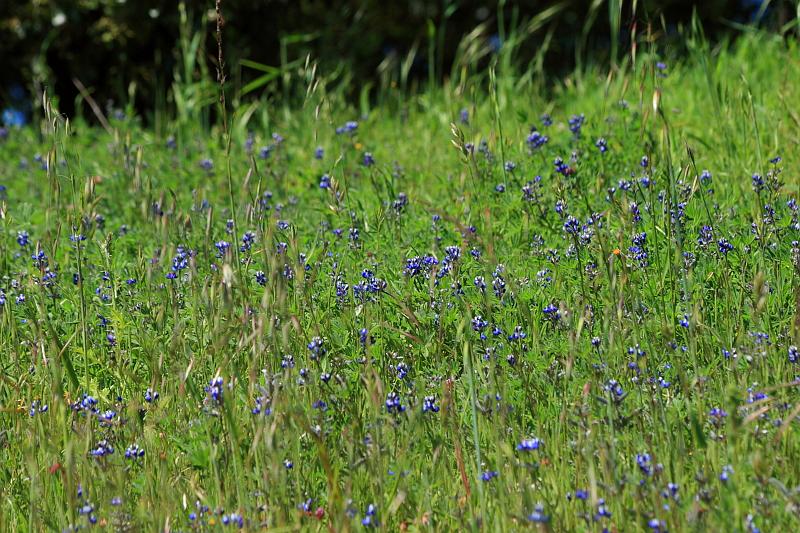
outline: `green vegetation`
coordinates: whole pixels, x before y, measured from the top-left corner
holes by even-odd
[[[591,64],[560,80],[546,80],[540,69],[514,70],[513,46],[503,47],[486,72],[465,66],[442,85],[414,92],[399,79],[378,93],[366,89],[357,110],[310,63],[301,66],[299,99],[203,108],[201,94],[176,81],[186,105],[162,139],[140,125],[129,109],[109,117],[107,130],[68,120],[49,107],[41,129],[4,129],[0,146],[0,451],[0,525],[11,531],[102,527],[123,531],[348,529],[419,530],[754,531],[796,528],[800,508],[799,394],[800,258],[798,210],[800,55],[797,42],[753,31],[712,50],[698,30],[687,31],[682,57],[661,56],[647,38],[610,68]]]

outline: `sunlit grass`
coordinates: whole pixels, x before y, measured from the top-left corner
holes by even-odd
[[[772,530],[796,524],[798,473],[797,405],[798,277],[800,227],[797,219],[800,57],[796,44],[754,33],[718,50],[690,40],[685,58],[642,52],[611,70],[593,66],[553,84],[499,68],[419,92],[387,90],[373,108],[368,97],[357,112],[319,83],[299,103],[280,109],[267,102],[232,110],[230,151],[221,128],[205,131],[185,112],[165,140],[140,127],[135,116],[108,117],[113,134],[48,113],[42,131],[11,129],[0,143],[2,237],[0,241],[0,422],[0,523],[3,529],[24,531],[96,526],[140,531],[230,528],[260,529],[513,530],[529,526],[556,530]]]

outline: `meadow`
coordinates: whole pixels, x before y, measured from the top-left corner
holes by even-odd
[[[484,69],[471,68],[469,40],[463,50],[464,63],[446,82],[429,86],[409,84],[403,64],[383,88],[365,87],[356,106],[308,60],[277,78],[295,97],[217,103],[217,85],[191,85],[192,64],[175,88],[176,116],[150,129],[127,107],[106,115],[104,127],[63,116],[47,98],[41,127],[0,129],[0,528],[4,531],[73,531],[97,528],[116,531],[350,531],[767,531],[796,529],[800,515],[800,353],[800,223],[798,216],[800,49],[796,40],[745,28],[736,40],[711,46],[697,28],[688,28],[683,50],[671,52],[644,38],[612,64],[586,63],[560,79],[546,76],[540,65],[514,66],[512,41]]]

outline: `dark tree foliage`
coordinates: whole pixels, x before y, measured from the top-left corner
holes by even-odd
[[[558,8],[541,32],[554,29],[544,64],[551,72],[567,71],[574,65],[576,45],[587,22],[590,0],[537,1],[421,0],[396,1],[384,0],[224,0],[225,55],[231,81],[241,86],[260,73],[238,67],[241,58],[268,65],[281,65],[282,46],[289,61],[311,55],[327,73],[342,65],[357,83],[377,79],[380,63],[405,58],[411,49],[417,51],[409,73],[412,79],[426,79],[432,71],[438,79],[447,74],[461,38],[481,24],[486,41],[499,47],[501,32],[515,23],[521,25],[553,6]],[[128,101],[131,81],[136,85],[135,105],[141,110],[152,108],[167,91],[180,58],[177,47],[181,26],[180,1],[167,0],[5,0],[0,11],[0,56],[4,63],[0,73],[0,104],[19,107],[17,85],[36,98],[45,86],[58,98],[61,110],[71,113],[79,93],[73,77],[89,89],[98,103]],[[624,44],[634,20],[642,27],[649,24],[667,38],[696,11],[708,34],[715,39],[731,30],[733,22],[748,22],[757,17],[775,27],[790,17],[789,3],[773,2],[761,13],[759,0],[711,0],[695,3],[681,0],[639,1],[634,15],[628,2],[623,2],[619,34],[612,37]],[[183,28],[202,35],[199,51],[213,74],[216,54],[213,32],[215,25],[213,0],[185,0],[187,18]],[[605,59],[612,39],[607,6],[603,5],[589,28],[586,50]],[[540,37],[522,50],[521,63],[534,56]],[[431,28],[436,30],[435,53],[429,54]]]

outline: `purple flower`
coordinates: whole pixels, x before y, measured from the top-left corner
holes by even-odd
[[[481,480],[485,482],[489,482],[490,481],[494,478],[499,476],[499,473],[496,471],[486,471],[481,474]]]
[[[526,140],[528,146],[530,150],[535,150],[543,146],[549,142],[549,137],[540,133],[539,131],[533,130],[528,136]]]
[[[378,527],[376,516],[377,509],[374,504],[369,504],[365,512],[365,516],[361,522],[364,527],[369,528]]]
[[[582,112],[580,115],[572,115],[568,121],[570,131],[577,136],[581,135],[580,134],[581,128],[585,121],[585,116]]]
[[[151,388],[148,388],[145,392],[144,396],[144,400],[148,403],[152,403],[158,400],[159,398],[159,394],[158,392],[154,392]]]
[[[534,509],[532,513],[527,516],[528,520],[535,523],[547,523],[549,520],[549,516],[544,513],[544,509],[542,504],[537,504]]]
[[[569,215],[563,225],[563,229],[567,234],[574,235],[578,235],[581,229],[581,225],[577,218]]]
[[[99,441],[96,447],[90,451],[90,455],[97,457],[101,457],[112,454],[114,453],[114,449],[107,440],[103,439],[104,440]]]
[[[385,403],[387,410],[390,414],[398,414],[405,411],[406,407],[401,404],[401,400],[399,395],[395,392],[390,392],[387,396]]]
[[[436,404],[436,400],[435,396],[425,396],[423,400],[423,404],[422,408],[423,412],[433,412],[431,413],[439,412],[440,408]]]
[[[320,336],[315,336],[310,341],[307,346],[311,354],[311,358],[312,360],[316,359],[325,355],[326,351],[324,347],[324,341]]]
[[[790,345],[788,349],[788,358],[789,362],[793,363],[797,363],[800,358],[800,354],[798,351],[798,347],[794,345]]]
[[[538,438],[533,438],[529,439],[524,439],[517,445],[516,449],[520,451],[532,451],[537,450],[541,447],[542,441]]]
[[[125,458],[130,459],[135,459],[143,457],[145,453],[144,449],[140,448],[137,444],[132,444],[126,449],[125,454]]]
[[[224,388],[224,379],[220,376],[216,376],[210,380],[209,385],[205,389],[207,395],[207,399],[211,402],[215,404],[221,404],[223,400]]]

